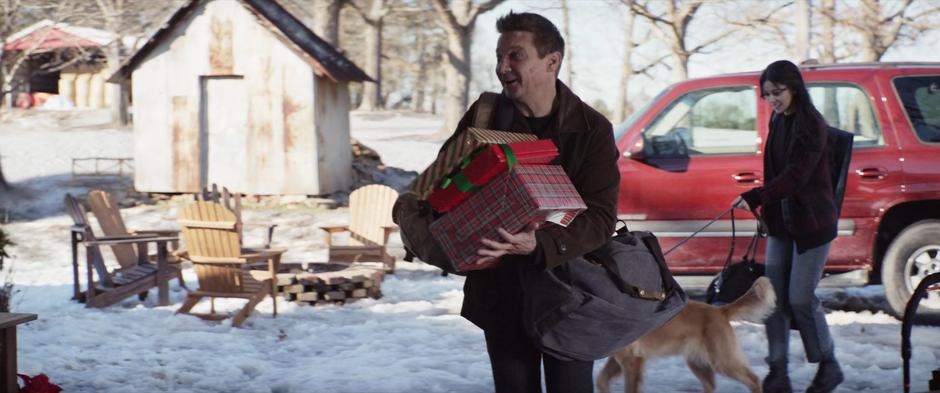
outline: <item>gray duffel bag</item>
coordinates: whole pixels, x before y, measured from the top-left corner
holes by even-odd
[[[570,260],[551,270],[534,267],[523,270],[524,302],[523,321],[528,334],[543,351],[561,359],[592,360],[601,359],[622,348],[651,330],[664,324],[676,315],[687,303],[688,297],[669,272],[657,240],[650,232],[630,232],[624,227],[602,247],[581,257]]]

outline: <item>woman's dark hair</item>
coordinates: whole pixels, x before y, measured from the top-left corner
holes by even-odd
[[[517,13],[511,12],[499,18],[496,22],[497,31],[501,34],[513,31],[523,31],[532,33],[534,45],[540,58],[543,58],[550,53],[555,52],[560,52],[563,58],[565,43],[560,33],[554,24],[546,18],[540,15],[532,13]]]
[[[805,138],[812,138],[814,132],[819,132],[821,127],[825,126],[825,121],[823,117],[814,106],[798,66],[788,60],[779,60],[772,63],[765,68],[760,77],[761,97],[769,93],[763,90],[766,81],[785,86],[791,93],[792,97],[790,106],[793,110],[794,120],[794,129],[798,137]]]

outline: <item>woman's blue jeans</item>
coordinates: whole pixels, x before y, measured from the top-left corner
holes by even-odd
[[[776,308],[765,322],[768,344],[767,364],[780,365],[786,364],[788,357],[790,330],[792,324],[799,331],[808,361],[814,363],[826,360],[833,360],[834,344],[820,302],[814,292],[821,278],[831,242],[798,254],[795,243],[791,238],[770,236],[767,243],[765,265],[765,274],[773,284],[777,299]]]

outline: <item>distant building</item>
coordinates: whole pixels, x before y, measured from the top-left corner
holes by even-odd
[[[109,103],[104,87],[108,76],[106,72],[107,66],[103,49],[117,37],[114,33],[99,29],[43,20],[10,35],[3,49],[14,54],[7,61],[19,61],[23,54],[26,58],[17,69],[13,78],[18,87],[13,93],[21,99],[32,97],[34,105],[51,95],[57,95],[72,106],[83,108],[100,108],[107,107]]]
[[[135,142],[135,189],[145,192],[196,192],[206,185],[216,183],[233,191],[251,194],[324,194],[350,188],[352,172],[352,158],[349,129],[349,82],[372,81],[364,72],[273,0],[189,0],[170,16],[139,50],[126,60],[109,82],[131,81]]]

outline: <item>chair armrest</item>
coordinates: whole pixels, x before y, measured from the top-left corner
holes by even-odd
[[[251,254],[251,255],[264,253],[273,254],[282,254],[288,250],[287,248],[267,248],[261,249],[257,248],[241,247],[240,250],[241,255],[246,255]]]
[[[189,255],[188,250],[184,249],[178,249],[171,251],[169,254],[173,257],[177,258],[181,260],[189,260]]]
[[[330,249],[332,245],[332,235],[335,233],[346,232],[350,232],[348,225],[342,225],[340,226],[332,226],[320,227],[320,229],[326,232],[325,241],[325,245],[327,249]]]
[[[384,234],[382,247],[384,250],[387,246],[389,237],[391,233],[396,232],[400,229],[397,225],[393,225],[391,226],[383,226]]]
[[[287,250],[260,250],[256,252],[243,254],[238,257],[245,259],[247,262],[251,262],[271,259],[284,253]]]
[[[349,229],[348,225],[344,225],[340,226],[332,226],[320,227],[320,229],[330,234],[340,232],[345,232],[349,231]]]
[[[269,222],[242,222],[243,227],[262,227],[269,228],[278,226],[278,224]]]
[[[95,240],[82,242],[87,246],[106,246],[124,244],[134,244],[144,242],[148,243],[151,242],[167,242],[178,241],[178,237],[174,236],[166,236],[162,237],[144,235],[140,236],[113,236],[96,238]]]
[[[165,229],[163,230],[143,230],[131,231],[130,233],[134,235],[169,236],[176,236],[182,231],[175,229]]]

